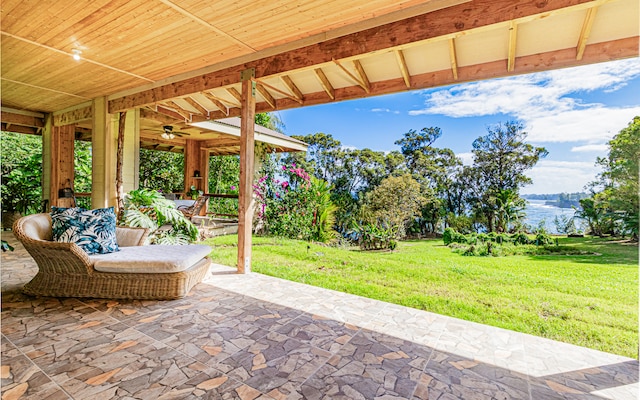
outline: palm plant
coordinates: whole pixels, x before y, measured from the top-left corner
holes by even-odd
[[[140,189],[129,192],[125,197],[124,208],[121,223],[134,227],[142,227],[150,229],[149,240],[151,244],[187,244],[198,239],[198,231],[194,224],[189,221],[180,211],[176,209],[173,201],[165,199],[159,192],[148,189]]]

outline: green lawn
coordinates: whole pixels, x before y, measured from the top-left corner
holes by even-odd
[[[403,305],[464,319],[571,343],[634,358],[638,358],[638,245],[621,244],[598,238],[559,239],[561,245],[573,246],[597,255],[568,256],[564,255],[495,257],[468,257],[456,254],[442,244],[441,240],[402,241],[394,252],[362,252],[357,249],[327,247],[305,242],[274,238],[254,237],[252,270],[256,272]],[[206,240],[214,248],[212,255],[214,262],[236,266],[237,236],[227,236]]]

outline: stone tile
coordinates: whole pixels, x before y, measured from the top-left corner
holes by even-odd
[[[94,359],[85,361],[87,365],[95,368],[73,377],[61,383],[62,387],[75,398],[79,399],[110,398],[121,398],[125,397],[140,398],[160,398],[185,382],[206,370],[206,366],[172,349],[157,342],[150,345],[135,344],[129,347],[125,346],[131,342],[120,342],[116,348]]]
[[[263,393],[212,368],[211,368],[192,378],[175,388],[165,396],[168,398],[226,400],[226,399],[267,400],[272,400],[273,398]]]
[[[2,345],[2,358],[0,370],[0,380],[2,399],[25,399],[29,398],[38,399],[49,399],[54,400],[71,398],[65,392],[24,355],[3,336]]]
[[[330,352],[335,353],[359,331],[358,327],[315,315],[303,314],[276,330],[279,333],[286,335],[299,341]]]
[[[291,398],[296,396],[296,389],[330,358],[330,353],[321,349],[313,347],[281,334],[271,332],[265,337],[259,340],[248,348],[236,353],[215,366],[231,377],[272,397],[281,398]]]
[[[324,365],[299,388],[300,395],[309,399],[357,399],[390,398],[410,398],[417,386],[420,375],[426,364],[431,350],[397,338],[385,337],[381,334],[369,332],[359,332],[347,343]],[[403,350],[410,350],[409,354]],[[377,340],[382,340],[384,344]]]
[[[526,375],[456,355],[435,350],[424,371],[421,375],[413,399],[473,399],[483,400],[504,399],[530,399],[529,390],[529,383]],[[539,399],[546,399],[544,396]]]

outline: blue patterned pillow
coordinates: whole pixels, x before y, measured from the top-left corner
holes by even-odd
[[[84,210],[79,208],[57,209],[52,209],[52,232],[53,240],[59,242],[68,242],[75,243],[89,254],[104,254],[119,251],[116,239],[116,219],[115,212],[113,207],[90,210]]]

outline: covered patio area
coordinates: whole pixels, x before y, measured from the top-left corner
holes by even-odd
[[[35,298],[22,295],[16,290],[34,274],[37,266],[10,234],[4,231],[2,238],[17,246],[15,252],[2,253],[2,398],[79,399],[458,399],[638,399],[638,362],[637,360],[347,294],[257,274],[239,275],[231,268],[215,264],[203,283],[197,285],[185,299],[170,301],[129,301],[82,299]]]

